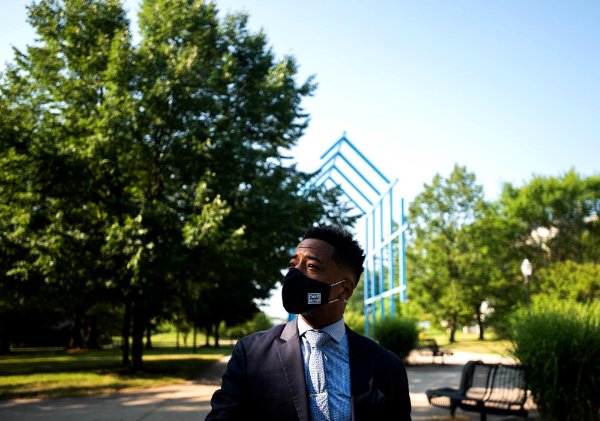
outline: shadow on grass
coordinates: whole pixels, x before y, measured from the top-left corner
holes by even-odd
[[[209,366],[231,352],[232,347],[200,348],[194,354],[191,349],[159,348],[144,351],[144,369],[133,373],[130,368],[122,365],[120,350],[116,349],[101,350],[61,351],[18,352],[0,357],[0,372],[3,376],[0,380],[0,399],[86,395],[97,393],[112,392],[126,388],[137,387],[148,387],[195,379],[201,376]]]
[[[0,372],[4,375],[20,375],[50,373],[82,372],[131,374],[130,370],[122,365],[120,349],[110,349],[108,350],[82,350],[75,352],[67,350],[43,352],[16,352],[6,355],[0,356]],[[223,347],[219,348],[199,348],[197,354],[188,349],[163,348],[144,350],[144,363],[146,371],[166,374],[173,373],[180,373],[184,370],[193,369],[192,378],[199,374],[198,370],[205,367],[203,360],[211,362],[231,352],[232,347]]]
[[[93,395],[118,392],[127,389],[131,389],[135,387],[127,382],[117,382],[107,385],[99,385],[87,386],[75,385],[59,387],[54,387],[50,389],[39,389],[21,390],[8,387],[0,387],[0,399],[38,399],[80,396]],[[161,384],[153,384],[150,386],[158,386]]]

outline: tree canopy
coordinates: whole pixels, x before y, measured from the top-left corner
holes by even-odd
[[[416,298],[418,303],[449,324],[451,342],[459,322],[473,312],[473,303],[477,309],[481,301],[482,290],[487,286],[486,279],[480,276],[483,271],[478,268],[481,263],[479,255],[485,253],[478,248],[477,230],[473,228],[474,224],[485,215],[487,205],[484,200],[482,187],[476,184],[474,174],[470,173],[464,167],[456,166],[449,177],[435,176],[431,184],[424,186],[424,191],[415,198],[409,209],[413,242],[409,255],[413,268],[411,280],[413,291],[411,296]]]
[[[144,0],[139,13],[140,41],[133,45],[129,21],[119,0],[40,0],[29,5],[29,21],[37,33],[36,42],[24,51],[15,50],[15,59],[2,75],[0,86],[0,225],[2,312],[27,311],[31,299],[43,296],[59,306],[73,325],[74,346],[84,346],[82,323],[93,326],[96,315],[117,302],[123,317],[124,345],[132,332],[132,365],[142,368],[142,337],[152,318],[183,312],[198,325],[217,326],[223,320],[247,321],[257,311],[253,299],[264,298],[281,276],[279,270],[304,229],[335,211],[332,223],[343,225],[353,222],[336,203],[337,193],[316,190],[303,195],[298,192],[308,177],[285,159],[285,152],[297,142],[309,122],[300,101],[315,91],[313,79],[298,83],[294,57],[275,58],[264,33],[249,31],[245,14],[220,16],[215,3],[196,0]],[[123,361],[130,362],[126,345]],[[8,334],[5,322],[0,330]]]
[[[407,252],[409,260],[409,296],[437,321],[447,324],[452,341],[457,324],[469,325],[476,321],[479,325],[482,339],[485,324],[492,322],[499,333],[504,333],[509,315],[524,303],[526,295],[519,267],[524,258],[531,260],[536,270],[530,280],[532,295],[572,301],[591,302],[598,295],[598,257],[600,192],[598,176],[582,177],[572,170],[561,176],[547,177],[536,176],[519,188],[507,183],[498,201],[488,203],[483,198],[483,189],[475,183],[475,174],[469,173],[464,167],[456,166],[451,174],[445,178],[437,174],[411,204],[409,221],[411,229],[410,245]]]

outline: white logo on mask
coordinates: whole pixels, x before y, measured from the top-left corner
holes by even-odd
[[[321,304],[321,293],[308,293],[308,298],[307,300],[308,304],[315,305]]]

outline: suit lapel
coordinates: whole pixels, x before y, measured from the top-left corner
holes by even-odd
[[[297,326],[297,318],[286,324],[280,338],[282,341],[277,350],[289,390],[300,421],[309,421],[308,398],[306,388],[304,369]]]

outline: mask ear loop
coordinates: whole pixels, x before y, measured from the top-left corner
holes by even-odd
[[[339,284],[347,281],[348,280],[344,279],[340,281],[332,284],[330,286],[332,287]]]
[[[348,302],[348,300],[344,299],[338,299],[340,298],[333,300],[326,303],[327,304],[336,303],[334,302],[342,301],[347,304]]]
[[[342,301],[347,304],[348,302],[348,300],[346,299],[338,299],[340,298],[333,300],[328,302],[327,304],[330,304],[338,301]],[[348,280],[344,279],[340,281],[330,285],[332,287],[339,284],[344,282]]]

